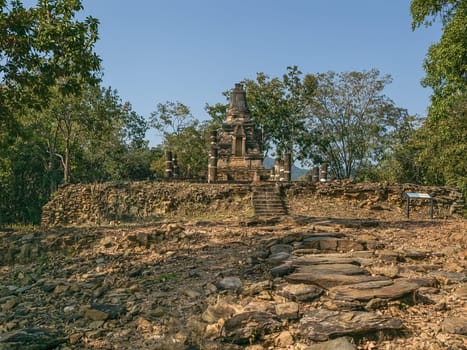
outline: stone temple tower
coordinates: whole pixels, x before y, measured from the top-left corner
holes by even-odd
[[[255,128],[253,121],[251,119],[246,99],[246,93],[242,84],[236,84],[231,94],[229,107],[227,112],[226,119],[222,126],[218,131],[217,146],[217,179],[223,181],[250,181],[264,179],[268,178],[268,172],[263,168],[262,139],[262,133],[260,129]]]

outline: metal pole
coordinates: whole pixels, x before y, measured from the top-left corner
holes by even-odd
[[[409,219],[410,213],[410,199],[407,195],[406,204],[406,209],[407,219]]]

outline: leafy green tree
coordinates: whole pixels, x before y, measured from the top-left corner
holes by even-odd
[[[423,24],[427,25],[431,25],[436,17],[440,15],[443,26],[443,33],[439,42],[430,46],[424,64],[426,75],[422,82],[422,86],[433,88],[432,102],[429,113],[431,118],[443,118],[451,111],[453,102],[457,99],[457,94],[466,94],[467,78],[467,3],[465,0],[439,0],[427,1],[413,0],[411,4],[411,12],[413,17],[412,28],[414,29]]]
[[[49,99],[54,98],[57,91],[63,96],[78,94],[90,85],[97,85],[100,79],[100,59],[93,51],[98,35],[98,21],[90,16],[82,20],[76,19],[76,13],[82,9],[81,0],[39,0],[34,7],[25,7],[21,1],[0,0],[0,193],[0,222],[23,221],[38,221],[41,205],[45,203],[51,191],[61,175],[56,166],[56,156],[50,156],[51,145],[47,142],[51,138],[44,138],[36,128],[46,129],[46,124],[37,123],[35,119],[36,112],[47,106]]]
[[[157,104],[155,111],[151,113],[150,123],[160,134],[164,138],[170,135],[178,135],[187,127],[195,122],[195,118],[191,113],[189,107],[178,101],[174,102],[170,101],[165,101],[167,102]]]
[[[122,103],[116,91],[110,88],[104,89],[91,87],[79,96],[69,96],[62,99],[58,93],[57,99],[52,100],[48,108],[38,115],[43,118],[38,122],[44,127],[42,135],[50,146],[48,152],[52,156],[57,157],[62,165],[63,177],[63,182],[67,184],[70,180],[83,182],[96,181],[103,181],[111,179],[125,179],[132,172],[124,166],[129,161],[121,162],[131,153],[138,154],[147,149],[147,143],[144,139],[147,128],[145,120],[133,111],[129,103]],[[149,172],[149,162],[146,166]]]
[[[369,71],[340,73],[331,72],[316,74],[314,78],[315,86],[314,93],[310,95],[307,103],[308,113],[307,126],[310,142],[309,146],[302,149],[302,157],[307,158],[314,162],[327,161],[330,165],[330,172],[338,178],[354,178],[358,176],[359,172],[380,160],[394,132],[399,126],[404,124],[408,116],[406,110],[396,107],[392,101],[382,93],[386,85],[392,81],[389,75],[381,76],[378,70],[374,69]]]
[[[90,87],[78,97],[70,95],[64,98],[59,93],[50,99],[49,106],[40,112],[32,110],[18,119],[22,124],[21,135],[8,145],[0,149],[0,187],[1,191],[0,202],[1,222],[38,222],[40,218],[40,209],[47,201],[50,195],[60,183],[64,183],[65,164],[68,164],[68,177],[70,182],[88,182],[114,180],[139,180],[151,178],[150,164],[154,156],[144,139],[146,128],[144,119],[132,111],[130,103],[122,103],[115,90]],[[64,162],[65,154],[68,160]]]
[[[99,82],[100,59],[93,51],[95,43],[98,38],[98,22],[96,18],[88,17],[81,21],[76,19],[76,15],[83,7],[80,0],[40,0],[35,7],[26,8],[20,0],[10,1],[8,5],[6,0],[1,0],[0,5],[0,80],[0,129],[4,137],[8,129],[9,134],[19,129],[14,112],[21,111],[25,106],[40,109],[45,103],[50,94],[50,86],[57,86],[60,92],[66,95],[80,91],[82,86],[89,85],[95,85]]]
[[[201,123],[195,119],[190,110],[187,106],[179,102],[168,102],[158,104],[155,111],[151,114],[150,125],[158,131],[163,138],[163,146],[165,150],[169,150],[177,156],[179,176],[182,178],[199,178],[206,177],[208,157],[209,131],[211,128],[210,122]],[[165,158],[161,157],[152,163],[151,167],[155,173],[161,175],[165,166]]]
[[[367,162],[362,166],[357,175],[357,180],[364,181],[373,181],[377,182],[382,181],[404,183],[410,182],[423,183],[423,170],[414,160],[414,156],[419,150],[420,146],[415,137],[421,125],[422,118],[412,116],[408,116],[405,120],[401,120],[400,124],[389,132],[388,136],[384,141],[384,145],[381,146],[382,152],[377,162]]]
[[[454,99],[451,98],[452,104],[447,113],[443,118],[435,118],[429,117],[422,126],[415,134],[411,142],[418,145],[417,151],[415,155],[416,164],[422,169],[423,173],[422,181],[427,184],[448,185],[453,185],[459,187],[467,196],[467,144],[465,140],[467,140],[467,95],[463,94]]]
[[[422,81],[422,85],[433,89],[428,117],[420,130],[416,133],[414,142],[420,145],[415,160],[424,170],[424,182],[428,183],[458,185],[467,195],[467,165],[466,150],[467,120],[466,111],[467,89],[467,0],[434,0],[430,1],[412,0],[411,4],[412,24],[412,29],[416,29],[423,24],[429,26],[439,18],[442,24],[442,35],[440,41],[430,46],[424,64],[426,75]]]
[[[41,214],[41,208],[47,201],[50,195],[48,185],[49,178],[45,164],[41,144],[37,139],[34,143],[29,139],[19,137],[14,144],[8,147],[9,155],[9,159],[11,166],[11,175],[7,179],[6,185],[8,190],[6,200],[2,205],[6,206],[5,217],[11,222],[39,222]],[[2,207],[0,211],[4,211]],[[2,220],[0,217],[0,224]]]
[[[219,103],[217,103],[213,105],[206,104],[205,106],[205,110],[207,113],[211,118],[209,122],[210,126],[212,130],[216,130],[220,128],[222,124],[225,120],[226,118],[226,114],[229,106],[228,102],[227,104]],[[225,91],[223,94],[228,101],[230,97],[229,98],[230,91]]]
[[[256,79],[245,79],[247,101],[253,121],[263,131],[263,150],[267,153],[272,151],[283,157],[286,153],[301,155],[300,150],[308,143],[309,139],[305,132],[305,123],[307,115],[306,102],[313,93],[315,86],[315,81],[313,76],[309,74],[304,76],[297,66],[289,66],[286,73],[279,77],[271,77],[262,72],[257,73]],[[219,103],[214,105],[206,105],[206,111],[211,117],[211,128],[217,129],[225,119],[228,104]],[[228,101],[231,91],[226,91],[222,93]]]
[[[307,99],[314,93],[315,83],[313,76],[309,75],[304,76],[297,66],[287,67],[287,73],[283,75],[281,79],[276,77],[272,78],[263,73],[258,73],[255,81],[246,79],[247,99],[254,121],[263,131],[263,136],[264,148],[267,152],[273,145],[279,155],[283,155],[287,153],[293,154],[296,149],[303,147],[307,140],[304,133],[305,129],[304,125],[307,116],[306,103]]]

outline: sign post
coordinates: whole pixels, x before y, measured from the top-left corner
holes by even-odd
[[[430,208],[429,210],[430,214],[430,219],[433,219],[433,198],[427,193],[421,193],[407,192],[406,194],[405,192],[406,202],[406,213],[408,220],[410,216],[410,200],[413,199],[429,199],[430,203]]]

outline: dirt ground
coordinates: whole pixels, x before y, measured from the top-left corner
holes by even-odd
[[[59,342],[49,348],[68,349],[311,349],[318,344],[306,337],[299,325],[300,318],[282,320],[280,328],[251,338],[247,345],[225,340],[223,326],[228,318],[255,305],[256,310],[267,311],[279,303],[284,303],[284,298],[276,293],[276,286],[283,284],[284,277],[272,277],[270,273],[269,249],[276,244],[293,244],[306,234],[314,232],[339,233],[354,241],[373,242],[365,248],[372,254],[373,262],[368,267],[372,274],[408,278],[433,278],[437,283],[419,288],[410,298],[392,300],[376,308],[376,313],[401,319],[404,329],[390,334],[375,332],[346,335],[356,349],[467,349],[467,273],[467,221],[463,219],[429,219],[426,208],[421,208],[407,221],[401,208],[366,209],[359,206],[329,201],[321,201],[294,208],[294,215],[282,218],[239,218],[234,215],[214,220],[199,220],[174,217],[163,221],[139,225],[21,230],[0,230],[0,247],[3,252],[0,267],[0,349],[40,349],[18,342],[8,341],[8,337],[27,329],[47,329]],[[324,294],[311,301],[297,302],[300,316],[311,309],[336,308]],[[221,284],[227,279],[241,284],[232,288]]]

